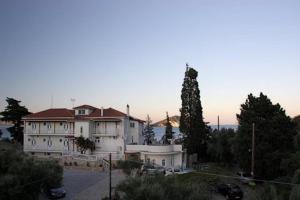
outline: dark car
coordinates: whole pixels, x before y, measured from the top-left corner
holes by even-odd
[[[62,188],[64,187],[59,187],[57,188],[50,188],[45,191],[45,192],[48,197],[48,198],[53,199],[57,199],[64,198],[66,195],[66,191]]]
[[[235,184],[229,183],[225,184],[223,183],[218,185],[217,186],[217,192],[221,193],[223,195],[228,199],[231,200],[238,199],[242,199],[243,197],[243,192],[239,186]]]

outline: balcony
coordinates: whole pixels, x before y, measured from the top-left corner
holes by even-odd
[[[37,132],[25,133],[25,135],[32,136],[73,136],[74,134],[74,132],[68,131],[66,132],[54,132],[56,133],[52,132],[39,132],[41,133]]]
[[[116,137],[120,136],[119,131],[117,130],[114,132],[107,132],[105,133],[96,131],[92,132],[92,136],[97,137]]]

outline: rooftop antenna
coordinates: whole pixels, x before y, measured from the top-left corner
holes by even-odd
[[[51,108],[53,108],[53,94],[51,94]]]
[[[70,100],[72,103],[72,108],[74,108],[74,104],[76,100],[75,98],[71,98]]]
[[[189,65],[186,61],[186,69],[190,68],[189,67]]]

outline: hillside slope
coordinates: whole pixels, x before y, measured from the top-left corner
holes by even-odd
[[[169,117],[171,125],[174,127],[179,127],[179,124],[180,116],[171,116],[173,117]],[[166,126],[167,120],[165,119],[163,120],[162,120],[151,125],[158,127],[162,127]]]

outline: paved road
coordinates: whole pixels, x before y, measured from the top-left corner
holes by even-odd
[[[67,194],[64,200],[100,200],[104,197],[108,195],[109,191],[109,175],[108,171],[103,172],[101,171],[92,171],[71,169],[64,169],[64,179],[63,184]],[[112,173],[112,185],[114,186],[121,181],[125,179],[125,175],[119,170],[113,170]],[[43,195],[41,195],[40,200],[48,199]]]

